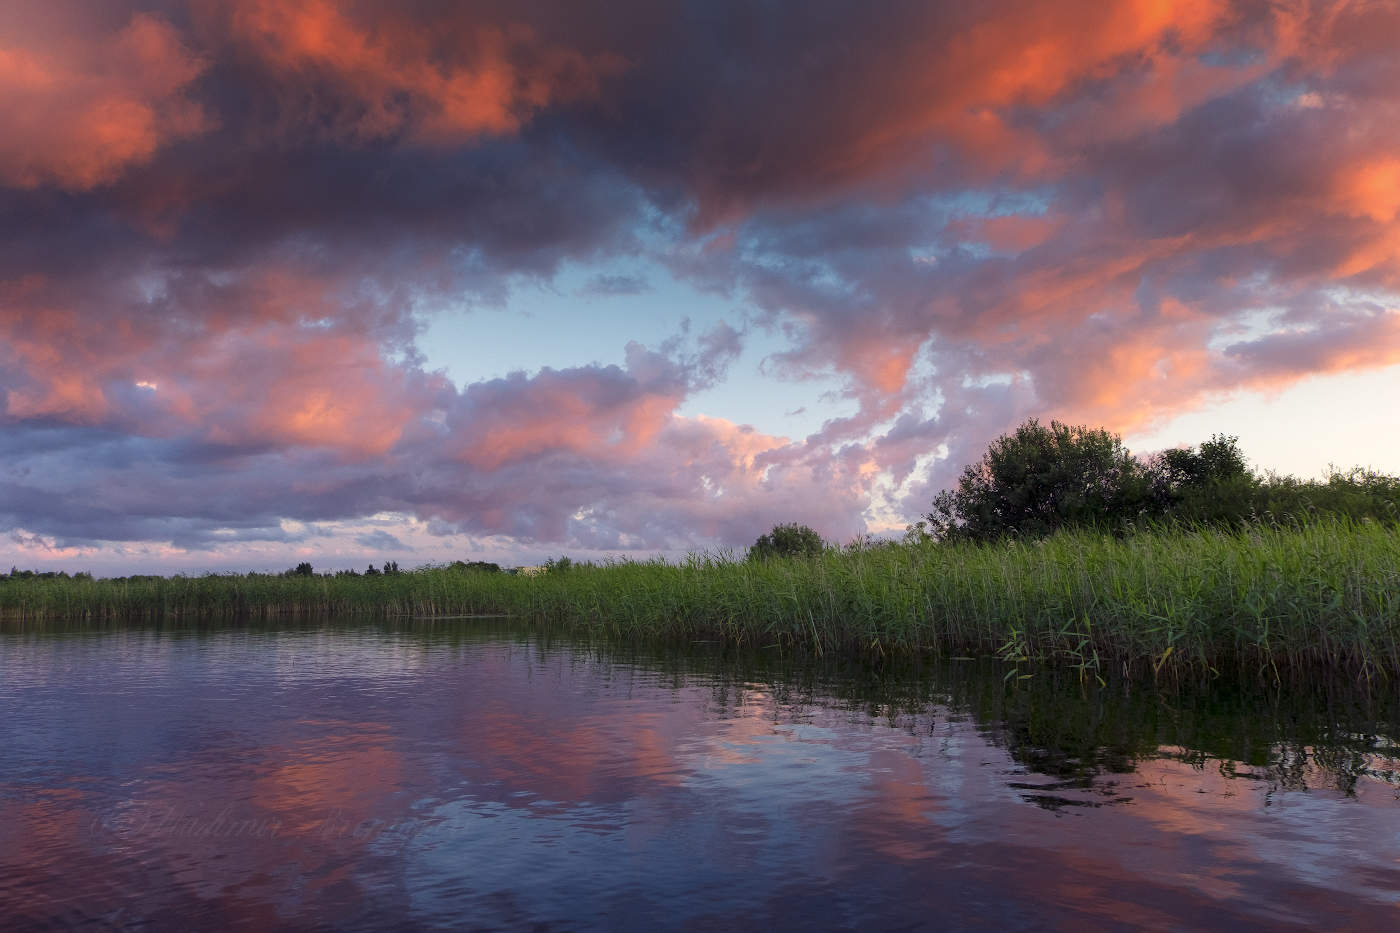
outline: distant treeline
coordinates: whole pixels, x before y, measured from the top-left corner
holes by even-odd
[[[0,582],[28,580],[66,580],[70,579],[79,580],[92,580],[92,575],[87,572],[78,572],[70,575],[67,571],[45,571],[23,570],[13,567],[8,574],[0,574]]]
[[[221,578],[240,577],[251,580],[266,578],[310,577],[314,576],[341,578],[351,577],[393,575],[411,572],[400,568],[398,562],[390,560],[377,567],[372,563],[363,571],[348,569],[318,573],[310,562],[302,562],[283,572],[269,572],[251,571],[245,574],[230,573],[210,574]],[[13,567],[8,574],[0,574],[0,584],[12,581],[41,580],[63,580],[90,581],[94,579],[92,573],[82,572],[20,570]],[[418,571],[433,570],[446,570],[458,572],[510,573],[493,562],[459,560],[445,565],[427,565],[417,568]],[[160,575],[134,574],[133,575],[104,578],[104,582],[121,583],[140,583],[168,579]],[[185,574],[175,574],[169,579],[186,578]]]

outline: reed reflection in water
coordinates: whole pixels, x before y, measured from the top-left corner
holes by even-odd
[[[1010,685],[994,665],[959,663],[878,671],[823,668],[761,654],[732,657],[702,647],[649,651],[556,640],[491,622],[429,625],[92,629],[45,626],[0,630],[0,912],[8,927],[97,929],[518,927],[761,928],[788,926],[1243,927],[1301,924],[1372,929],[1395,922],[1400,899],[1400,807],[1389,695],[1315,684],[1274,691],[1215,684],[1160,691],[1120,685],[1098,690],[1046,675]]]

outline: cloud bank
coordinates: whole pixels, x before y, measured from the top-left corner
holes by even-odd
[[[1131,429],[1191,408],[1223,392],[1400,363],[1400,3],[1040,2],[839,4],[434,2],[17,2],[0,11],[0,512],[16,552],[134,541],[216,551],[232,542],[284,540],[286,523],[349,522],[388,512],[447,534],[496,537],[530,545],[637,551],[745,544],[775,521],[801,519],[838,538],[915,516],[930,494],[991,437],[1030,413]],[[645,258],[697,290],[727,295],[747,316],[650,347],[628,344],[623,365],[584,364],[458,384],[425,364],[424,323],[449,308],[502,301],[521,280],[551,282],[565,264],[600,265],[619,257]],[[764,368],[780,377],[837,376],[855,409],[807,438],[781,438],[723,419],[680,414],[688,399],[727,379],[748,337],[763,331],[785,342]],[[607,298],[659,296],[642,276],[597,271],[578,310],[605,323]]]

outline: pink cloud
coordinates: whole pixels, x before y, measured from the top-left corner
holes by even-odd
[[[105,35],[58,34],[24,29],[24,9],[20,9],[18,29],[6,29],[0,40],[0,182],[21,187],[54,186],[81,191],[112,182],[127,168],[148,161],[160,147],[206,131],[214,119],[187,91],[207,66],[169,23],[151,14],[134,13],[123,27]]]

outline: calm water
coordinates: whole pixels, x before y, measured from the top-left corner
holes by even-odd
[[[788,927],[1234,928],[1313,926],[1383,929],[1400,923],[1400,799],[1392,697],[1321,688],[1259,693],[1219,686],[1165,693],[1136,689],[1089,690],[1041,676],[1007,686],[1002,671],[976,662],[881,673],[825,670],[775,659],[718,657],[704,649],[648,655],[554,640],[468,621],[430,625],[101,631],[0,628],[0,925],[8,929],[200,929],[597,928],[765,929]]]

